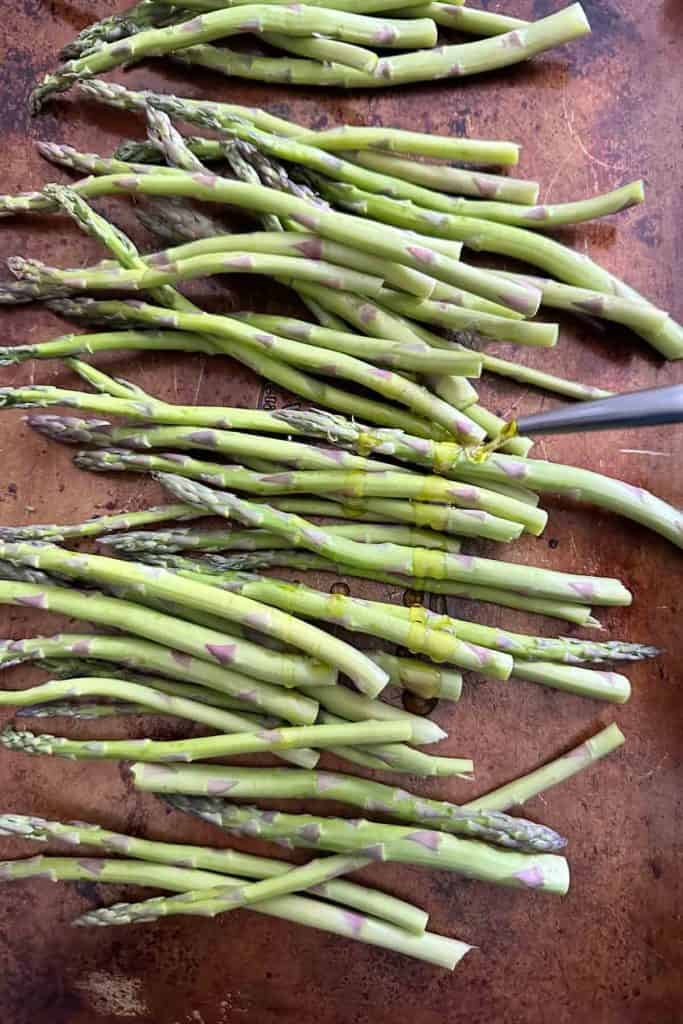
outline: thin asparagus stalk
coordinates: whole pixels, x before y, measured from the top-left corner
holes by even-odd
[[[21,281],[27,281],[45,289],[50,295],[119,290],[136,292],[220,274],[253,274],[284,277],[304,281],[309,280],[329,288],[350,290],[362,295],[379,295],[382,284],[382,279],[317,259],[237,251],[226,254],[219,253],[176,262],[166,265],[156,265],[139,270],[83,268],[77,271],[64,270],[20,257],[10,257],[8,261],[9,270]]]
[[[255,4],[243,9],[226,9],[208,13],[164,29],[150,28],[116,43],[104,43],[81,57],[68,62],[51,74],[46,75],[31,96],[32,112],[37,113],[50,95],[68,90],[75,81],[91,77],[121,65],[134,63],[148,56],[161,56],[186,47],[245,32],[258,33],[273,31],[298,36],[321,35],[353,43],[395,48],[430,47],[436,43],[435,23],[428,19],[413,21],[395,21],[318,8],[302,7],[294,11],[290,8]]]
[[[566,859],[555,854],[530,854],[496,848],[472,839],[461,839],[451,835],[426,829],[417,831],[404,827],[371,822],[267,812],[251,807],[237,806],[222,800],[173,794],[167,801],[174,807],[203,817],[227,831],[251,835],[268,840],[286,838],[295,846],[333,850],[340,853],[363,853],[376,859],[391,860],[457,872],[466,876],[499,884],[563,894],[567,892],[569,881]],[[163,780],[145,780],[146,788],[162,791]],[[136,776],[140,781],[144,770],[142,766]]]
[[[0,706],[23,706],[80,697],[101,696],[118,699],[158,711],[162,714],[170,714],[216,728],[226,733],[236,733],[235,741],[239,748],[239,736],[250,737],[252,743],[259,741],[259,736],[254,732],[253,723],[229,711],[184,698],[170,695],[125,679],[101,677],[77,677],[64,680],[51,680],[41,685],[20,691],[7,691],[0,693]],[[55,752],[68,756],[82,748],[65,746],[60,741],[55,744]],[[297,737],[291,734],[291,745],[286,735],[282,736],[282,746],[285,750],[289,746],[305,747],[305,742],[297,742]],[[85,743],[82,756],[111,756]],[[410,730],[407,726],[404,730],[408,735],[377,737],[378,742],[408,739]],[[50,753],[49,744],[36,743],[34,750],[27,748],[27,752],[41,752],[43,745],[46,753]],[[132,741],[134,750],[149,741]],[[272,743],[278,743],[277,737],[272,735]],[[147,757],[146,746],[140,756]],[[264,736],[263,742],[269,742]],[[209,743],[208,749],[213,749]]]
[[[499,253],[531,263],[569,284],[611,295],[616,294],[657,309],[629,286],[604,270],[585,256],[538,232],[474,217],[454,217],[446,213],[437,219],[427,211],[416,206],[374,194],[347,185],[336,187],[337,194],[346,196],[345,207],[376,221],[384,221],[396,227],[430,233],[460,241],[474,250]],[[683,327],[668,316],[663,325],[654,330],[640,330],[636,332],[666,357],[672,359],[680,358],[683,353]]]
[[[523,525],[528,532],[539,535],[545,526],[547,516],[543,510],[500,494],[435,476],[429,477],[403,472],[365,474],[307,470],[260,474],[240,467],[226,467],[221,464],[205,462],[178,453],[140,454],[118,449],[80,452],[75,458],[76,465],[92,471],[139,471],[178,475],[191,481],[202,480],[215,486],[234,488],[258,495],[304,493],[330,495],[342,500],[371,497],[395,497],[449,503],[490,514]]]
[[[409,17],[431,17],[436,23],[445,27],[453,28],[460,32],[489,37],[525,28],[529,23],[520,19],[490,11],[474,9],[463,6],[438,2],[434,2],[401,9],[397,14]],[[419,16],[416,11],[422,12]]]
[[[378,571],[456,580],[524,592],[539,597],[568,600],[589,596],[594,604],[630,604],[630,592],[616,579],[583,576],[501,562],[426,549],[413,549],[387,544],[375,549],[330,534],[300,517],[267,506],[245,501],[227,492],[217,492],[184,477],[158,474],[157,478],[176,498],[202,507],[226,518],[235,518],[248,526],[262,527],[289,539],[295,547],[300,546],[338,562]]]
[[[173,792],[205,796],[230,794],[230,799],[281,799],[302,798],[334,800],[349,804],[369,813],[378,813],[452,834],[466,836],[509,848],[531,852],[556,853],[566,845],[566,840],[551,829],[520,819],[510,818],[506,815],[476,818],[451,803],[418,797],[401,789],[335,772],[314,772],[291,769],[272,769],[195,766],[188,768],[171,768],[167,776],[164,770],[159,773],[156,767],[142,764],[131,766],[136,787],[144,790],[148,781],[155,792]],[[159,774],[162,788],[156,789]]]
[[[456,161],[461,163],[488,164],[499,166],[518,164],[520,147],[515,143],[507,141],[486,141],[456,136],[445,136],[404,130],[385,126],[370,127],[345,124],[328,130],[311,130],[296,134],[296,143],[331,152],[377,150],[410,155],[417,155]]]
[[[172,553],[179,550],[219,551],[275,549],[288,546],[285,540],[266,531],[229,529],[187,532],[177,531],[145,531],[109,535],[101,541],[119,553],[136,555],[148,551],[156,553]],[[445,535],[440,535],[431,531],[394,525],[380,526],[358,524],[326,525],[325,529],[333,535],[369,544],[390,542],[454,552],[460,551],[460,543]]]
[[[573,5],[550,16],[531,23],[527,29],[519,29],[494,38],[453,46],[443,46],[431,51],[418,51],[397,57],[381,59],[372,76],[338,66],[322,67],[312,61],[279,60],[248,56],[209,45],[198,45],[173,53],[172,58],[182,63],[207,67],[225,74],[265,81],[293,84],[355,88],[375,88],[479,73],[507,66],[530,58],[543,51],[573,40],[591,31],[580,4]]]
[[[540,187],[537,182],[522,180],[449,165],[420,162],[392,154],[370,150],[359,150],[346,153],[346,159],[376,172],[405,180],[432,190],[452,194],[473,196],[479,198],[528,205],[536,204]]]
[[[215,849],[204,846],[194,846],[153,841],[106,830],[97,825],[80,822],[60,823],[33,816],[1,815],[0,820],[0,834],[20,837],[37,841],[58,840],[70,845],[91,847],[111,853],[126,854],[139,860],[179,867],[189,867],[209,870],[224,875],[233,873],[241,878],[277,878],[289,872],[293,866],[286,862],[244,853],[230,849]],[[348,881],[332,880],[316,888],[316,894],[381,919],[409,932],[417,934],[424,932],[427,922],[427,914],[413,905],[381,892]],[[299,901],[303,907],[314,909],[319,905],[311,899]],[[238,879],[223,879],[228,882]]]
[[[55,701],[44,705],[30,705],[17,710],[14,718],[53,718],[57,717],[88,721],[133,715],[137,716],[155,714],[149,707],[139,704],[114,703],[104,704],[69,702],[59,702]]]
[[[174,505],[170,504],[138,511],[133,511],[98,517],[76,524],[65,525],[57,524],[31,525],[0,528],[0,538],[14,540],[31,540],[50,539],[61,542],[65,540],[99,536],[118,530],[131,530],[137,527],[172,521],[185,521],[201,518],[197,509],[180,504]]]
[[[571,777],[616,749],[625,742],[625,738],[617,725],[613,723],[559,758],[510,783],[496,789],[462,806],[466,808],[481,808],[491,810],[506,810],[512,806],[521,805],[539,794]]]
[[[153,556],[148,553],[139,554],[140,559],[156,563],[157,557],[161,563],[185,576],[228,588],[233,585],[235,572],[249,572],[271,566],[330,572],[371,579],[401,588],[487,602],[562,619],[589,627],[597,624],[588,606],[546,599],[538,599],[503,589],[458,583],[454,581],[402,576],[388,573],[375,572],[346,565],[342,566],[306,552],[290,551],[255,552],[240,556],[230,556],[213,565],[204,561],[195,563],[166,555]]]
[[[213,916],[270,899],[324,885],[328,881],[368,865],[369,859],[361,857],[333,856],[314,860],[303,866],[293,867],[287,874],[271,879],[248,884],[243,883],[229,887],[224,884],[213,889],[201,889],[191,890],[178,897],[157,897],[137,903],[119,903],[112,906],[84,913],[73,922],[77,926],[105,926],[145,922],[176,914]]]
[[[269,458],[282,465],[297,469],[326,470],[331,467],[364,472],[395,471],[396,467],[389,463],[350,454],[342,450],[325,448],[298,442],[224,430],[196,430],[186,427],[119,427],[105,420],[91,420],[51,415],[35,415],[27,418],[32,428],[53,440],[69,444],[87,444],[100,447],[119,447],[144,450],[155,449],[206,450],[235,459],[239,463],[242,459]]]
[[[409,723],[371,721],[341,725],[316,725],[288,728],[262,729],[257,732],[210,736],[183,740],[157,741],[147,738],[140,740],[72,740],[47,734],[36,734],[7,727],[0,734],[0,743],[8,749],[34,755],[49,755],[88,760],[111,759],[115,760],[134,759],[156,763],[159,772],[163,763],[181,760],[187,762],[254,752],[258,753],[312,746],[316,748],[348,744],[355,745],[411,740],[411,729]],[[81,693],[98,692],[94,680],[70,681],[55,683],[52,689],[67,692],[71,682]],[[177,702],[181,699],[162,696],[160,704]],[[46,692],[45,687],[37,687],[33,690]]]
[[[415,934],[372,917],[297,895],[273,898],[253,905],[252,910],[304,924],[373,945],[387,948],[452,970],[471,947],[463,943],[427,932]],[[3,873],[10,878],[27,877],[40,873],[58,879],[134,882],[154,887],[163,887],[182,892],[191,891],[188,887],[214,889],[218,886],[239,885],[241,880],[230,876],[139,862],[92,860],[85,865],[75,858],[34,858],[29,861],[3,862]],[[330,881],[323,888],[343,884],[352,884]]]
[[[77,557],[54,545],[36,545],[29,542],[10,544],[0,542],[0,557],[49,571],[55,571],[76,579],[83,579],[108,585],[137,586],[141,592],[219,615],[296,645],[328,664],[336,664],[366,693],[376,697],[387,681],[386,674],[362,654],[346,644],[288,615],[234,595],[178,578],[176,574],[157,569],[150,573],[149,567],[102,556],[79,553]],[[237,653],[244,640],[227,645],[219,643],[213,647],[224,661],[235,665]],[[263,658],[271,657],[271,652],[261,651]],[[166,633],[166,638],[175,636],[177,630]],[[295,706],[298,698],[292,696]]]
[[[394,10],[400,11],[405,7],[414,5],[408,5],[405,0],[398,0],[392,3],[388,0],[315,0],[308,6],[315,7],[329,7],[334,4],[332,9],[357,13],[373,13],[377,11]],[[221,9],[227,6],[233,7],[252,3],[254,0],[229,0],[229,4],[224,0],[190,0],[182,5],[182,9],[196,10],[204,12]],[[281,124],[291,134],[304,130],[296,123],[282,119],[278,119]],[[174,6],[177,0],[159,0],[161,4]],[[265,0],[275,4],[281,4],[284,0]],[[247,110],[251,108],[241,108]]]
[[[282,687],[274,686],[226,667],[233,646],[239,655],[239,648],[233,638],[184,621],[181,629],[176,619],[141,606],[93,591],[83,592],[73,589],[51,585],[0,581],[0,603],[54,611],[120,629],[125,632],[166,643],[172,638],[176,647],[168,650],[168,659],[162,673],[174,677],[181,671],[180,677],[221,691],[277,714],[271,700],[281,701],[288,698],[289,714],[296,714],[299,721],[312,721],[310,703],[284,691]],[[209,669],[201,678],[192,674],[196,664],[185,660],[186,653],[207,664]],[[264,657],[280,661],[284,675],[287,671],[288,660],[264,649]],[[129,658],[136,658],[136,667],[143,667],[141,649],[136,645]],[[175,674],[171,671],[175,660]],[[86,652],[83,646],[78,653]]]
[[[277,413],[295,425],[299,417],[306,420],[306,431],[310,434],[323,428],[326,439],[342,447],[351,438],[363,436],[364,450],[429,465],[442,474],[447,466],[462,479],[477,483],[511,483],[527,487],[536,492],[564,494],[608,509],[642,524],[666,537],[678,546],[683,546],[683,519],[679,511],[643,489],[585,469],[533,459],[519,458],[497,452],[483,462],[477,463],[457,457],[457,462],[449,456],[449,446],[429,442],[416,438],[405,439],[406,443],[395,433],[358,428],[348,422],[310,411],[306,413]]]

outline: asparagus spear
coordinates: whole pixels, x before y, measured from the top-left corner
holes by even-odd
[[[240,499],[228,492],[218,492],[183,477],[159,474],[157,478],[173,496],[189,504],[194,503],[218,515],[237,519],[248,526],[263,527],[289,539],[296,546],[301,546],[335,561],[377,571],[457,580],[529,593],[533,596],[564,600],[589,597],[593,603],[611,605],[631,604],[631,594],[618,580],[569,574],[480,558],[424,549],[411,549],[396,545],[382,545],[381,549],[374,549],[330,534],[299,516]]]
[[[380,651],[372,651],[370,655],[389,675],[390,684],[400,686],[426,699],[436,697],[453,701],[459,700],[462,692],[462,677],[460,673],[448,670],[417,659],[396,656]]]
[[[236,53],[227,49],[204,45],[193,46],[172,54],[173,59],[182,63],[207,67],[225,74],[265,81],[292,84],[357,88],[375,88],[472,74],[507,66],[530,58],[538,53],[584,35],[590,29],[580,4],[574,4],[568,8],[532,23],[524,30],[518,29],[496,38],[453,46],[443,46],[431,51],[420,51],[380,60],[372,76],[338,66],[322,67],[313,61],[280,60]]]
[[[266,531],[230,529],[187,532],[177,531],[147,531],[108,535],[100,542],[121,553],[134,555],[138,552],[170,553],[186,549],[203,551],[250,550],[270,549],[286,546],[286,541]],[[394,525],[378,526],[359,524],[327,525],[326,530],[334,535],[369,544],[389,542],[413,545],[453,552],[460,551],[460,543],[445,535],[439,535],[432,531]]]
[[[371,917],[296,895],[278,897],[252,906],[253,910],[311,926],[373,945],[387,948],[452,969],[471,948],[463,943],[427,932],[417,935]],[[2,862],[3,876],[12,879],[44,875],[54,880],[110,881],[135,883],[183,893],[201,887],[211,891],[218,886],[239,885],[239,878],[207,872],[133,861],[91,859],[85,863],[75,858],[37,857],[26,861]],[[342,884],[334,881],[325,885]]]
[[[559,758],[510,783],[496,789],[464,805],[465,808],[482,808],[492,810],[506,810],[515,805],[520,805],[555,785],[566,780],[613,751],[625,742],[625,737],[614,723],[603,729],[592,737]]]
[[[58,572],[73,578],[126,587],[137,586],[143,594],[168,599],[189,607],[208,611],[294,644],[317,658],[324,654],[325,664],[337,664],[359,687],[372,696],[377,695],[386,683],[386,674],[359,652],[335,638],[288,615],[235,595],[180,579],[176,574],[102,556],[81,553],[76,557],[54,545],[36,545],[29,542],[10,544],[0,542],[0,556],[19,563]],[[215,659],[234,664],[242,642],[227,644],[213,644]],[[153,616],[151,612],[138,611],[138,617]],[[165,635],[177,639],[172,630]],[[268,657],[271,653],[263,650],[262,657]],[[178,646],[183,650],[184,636]],[[92,621],[92,615],[84,616]]]
[[[496,848],[472,839],[464,839],[431,830],[379,824],[369,821],[286,814],[278,811],[263,812],[253,807],[234,805],[220,799],[174,794],[167,798],[172,807],[198,815],[228,831],[267,839],[288,839],[293,846],[333,850],[342,853],[362,853],[379,860],[390,860],[453,871],[481,880],[522,888],[537,888],[542,891],[565,894],[569,883],[566,859],[555,854],[530,854]],[[155,781],[148,778],[144,786],[157,792],[164,791],[164,784],[159,778]],[[136,770],[136,783],[143,778],[144,766]]]
[[[412,739],[409,723],[370,721],[340,725],[316,725],[211,736],[185,740],[157,741],[146,738],[141,740],[111,740],[79,741],[45,734],[39,735],[7,726],[0,734],[0,743],[8,749],[34,755],[46,754],[79,759],[136,759],[156,763],[156,769],[161,772],[163,763],[181,760],[186,762],[247,753],[260,753],[312,746],[324,748],[347,744],[351,746],[387,742],[394,742]],[[47,701],[68,693],[70,684],[76,695],[100,692],[108,689],[115,692],[116,688],[107,680],[69,680],[34,688],[32,692],[39,699],[44,696]],[[181,699],[161,695],[160,705],[175,706]]]
[[[139,860],[179,867],[206,869],[224,875],[233,873],[241,878],[274,878],[282,876],[291,870],[292,865],[285,862],[244,853],[234,850],[158,842],[106,830],[97,825],[80,822],[61,823],[33,816],[9,815],[0,815],[0,834],[18,836],[36,841],[59,840],[71,845],[92,847],[111,853],[122,853]],[[389,895],[351,882],[334,880],[316,889],[316,894],[393,924],[398,928],[417,934],[424,932],[427,922],[427,913],[406,902]],[[307,907],[314,910],[319,904],[310,899],[297,901],[303,910]]]
[[[57,541],[89,537],[95,537],[118,530],[130,530],[136,527],[177,520],[183,521],[201,518],[197,510],[189,506],[179,505],[166,505],[138,511],[123,512],[112,515],[96,517],[81,523],[68,525],[56,524],[31,525],[0,528],[0,538],[15,540],[39,540],[48,538]]]
[[[273,769],[194,766],[190,768],[172,768],[168,775],[145,763],[131,766],[136,786],[143,790],[149,787],[156,792],[173,792],[205,796],[230,794],[230,799],[281,799],[302,798],[334,800],[349,804],[369,813],[379,813],[448,833],[475,838],[513,849],[535,852],[554,853],[566,846],[566,841],[553,830],[522,819],[510,818],[506,815],[476,818],[453,804],[442,801],[424,799],[400,789],[335,772],[314,772],[291,769]]]
[[[187,479],[188,483],[198,480],[220,487],[229,487],[256,495],[310,494],[332,496],[342,501],[378,497],[418,499],[461,506],[469,510],[482,511],[525,527],[528,532],[538,536],[545,527],[547,515],[544,511],[519,500],[488,490],[436,476],[428,476],[405,472],[365,473],[330,471],[296,470],[261,473],[241,467],[202,461],[180,453],[142,454],[119,449],[100,449],[79,452],[74,461],[83,469],[106,472],[115,471],[155,472],[164,475],[173,474]]]
[[[89,721],[112,717],[118,717],[130,715],[147,715],[155,713],[144,705],[121,703],[116,702],[107,704],[86,703],[65,701],[65,702],[54,701],[44,705],[30,705],[20,709],[16,713],[15,718],[49,718],[60,717],[72,719]]]
[[[317,8],[302,7],[298,10],[256,4],[245,9],[226,9],[208,13],[164,29],[149,28],[116,43],[103,43],[94,50],[61,66],[56,72],[46,75],[39,86],[34,89],[31,99],[32,112],[37,113],[50,95],[68,90],[75,81],[91,77],[125,63],[134,63],[150,55],[161,56],[186,47],[245,32],[259,33],[274,31],[296,36],[309,36],[317,34],[354,43],[397,48],[407,47],[434,46],[436,39],[435,25],[431,20],[397,21]]]

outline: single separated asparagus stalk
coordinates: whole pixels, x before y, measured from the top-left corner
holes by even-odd
[[[251,909],[311,926],[373,945],[387,948],[452,969],[471,947],[457,941],[426,932],[418,935],[371,917],[296,895],[289,895],[255,904]],[[230,876],[136,861],[104,860],[91,859],[85,863],[75,858],[38,857],[22,861],[2,862],[3,878],[12,879],[45,875],[54,880],[112,881],[139,884],[184,893],[200,887],[211,891],[218,886],[239,885],[241,880]],[[326,885],[342,884],[329,881]]]
[[[385,673],[363,655],[346,644],[290,616],[237,596],[187,581],[180,582],[176,574],[157,569],[150,573],[149,567],[100,556],[80,553],[77,557],[55,545],[36,545],[29,542],[7,544],[0,541],[0,557],[78,579],[85,579],[111,586],[136,587],[153,598],[161,598],[237,621],[258,631],[292,643],[328,664],[333,664],[338,657],[343,671],[371,696],[377,696],[387,681]],[[223,651],[223,663],[233,661],[240,642],[227,646],[219,643],[217,652]],[[175,639],[174,631],[165,636]]]
[[[313,725],[304,727],[264,729],[258,731],[169,741],[158,741],[147,738],[140,740],[101,740],[79,741],[45,734],[41,735],[6,727],[0,735],[0,743],[8,749],[34,755],[48,754],[69,758],[92,760],[108,759],[149,761],[158,765],[179,760],[186,762],[247,753],[258,753],[307,747],[324,748],[347,744],[351,746],[387,742],[400,742],[413,738],[408,722],[370,722],[341,725]],[[121,680],[101,680],[86,679],[49,683],[32,690],[36,700],[58,698],[73,691],[75,696],[102,693],[116,693],[117,686],[123,692],[133,686],[138,690],[147,689],[130,683],[130,687],[121,686]],[[177,706],[181,699],[161,695],[145,699],[149,704]],[[21,697],[32,703],[27,690]]]
[[[289,863],[232,850],[153,841],[106,830],[97,825],[80,822],[61,823],[33,816],[1,815],[0,820],[0,834],[20,837],[37,841],[57,840],[73,846],[87,846],[110,853],[125,854],[138,860],[175,866],[209,870],[221,874],[233,874],[245,878],[277,878],[289,872],[293,866]],[[351,882],[332,880],[316,888],[316,894],[326,897],[340,904],[391,923],[397,927],[416,934],[424,932],[428,918],[425,912],[403,900]],[[302,907],[316,908],[317,904],[311,899],[301,902]]]
[[[39,540],[49,538],[55,541],[95,537],[111,531],[132,529],[141,526],[157,524],[176,520],[183,521],[201,518],[198,510],[189,506],[177,505],[167,505],[138,511],[123,512],[111,515],[95,517],[78,524],[31,524],[23,526],[0,527],[0,538],[15,540]]]
[[[183,477],[158,474],[157,478],[173,496],[189,504],[194,503],[226,518],[235,518],[248,526],[263,527],[289,539],[296,546],[300,546],[338,562],[379,571],[393,571],[403,575],[458,580],[530,593],[535,596],[566,600],[589,596],[594,604],[630,604],[631,595],[618,580],[569,574],[559,572],[426,549],[413,549],[388,544],[374,549],[331,534],[300,517],[266,506],[244,501],[226,492],[218,492]]]
[[[221,799],[172,794],[167,799],[171,806],[197,815],[230,832],[258,837],[265,840],[286,839],[293,846],[321,849],[331,849],[335,852],[363,854],[378,860],[390,860],[457,872],[469,877],[498,884],[564,894],[568,890],[569,878],[566,860],[555,854],[530,854],[495,848],[477,840],[460,838],[432,830],[380,824],[368,821],[285,814],[278,811],[262,812],[258,808],[234,805]],[[173,792],[159,779],[149,778],[149,771],[142,765],[135,769],[136,784],[156,792]]]
[[[555,853],[566,845],[566,840],[551,829],[520,819],[511,818],[505,815],[478,818],[454,805],[443,801],[424,799],[397,788],[335,772],[311,772],[292,769],[273,769],[194,766],[190,768],[172,768],[168,776],[161,772],[161,790],[155,790],[158,774],[154,766],[132,765],[136,786],[145,790],[149,781],[153,791],[183,793],[193,795],[224,796],[229,793],[231,799],[281,799],[302,798],[334,800],[350,804],[369,813],[377,813],[427,826],[431,829],[478,839],[508,848],[533,852]]]
[[[103,43],[94,50],[61,66],[55,73],[46,75],[31,96],[32,112],[37,113],[47,98],[54,93],[68,90],[75,81],[91,77],[125,63],[134,63],[150,55],[161,56],[182,48],[249,31],[259,34],[272,31],[298,36],[320,35],[353,43],[397,48],[435,45],[436,29],[432,20],[398,21],[368,17],[346,12],[334,12],[321,8],[302,7],[296,11],[268,5],[249,5],[244,9],[228,9],[212,12],[164,29],[149,28],[116,43]]]
[[[118,552],[134,555],[138,552],[173,553],[179,550],[214,551],[246,551],[275,549],[288,546],[284,539],[266,531],[230,529],[186,532],[170,530],[166,531],[144,531],[108,535],[100,541]],[[325,529],[332,534],[364,543],[397,543],[455,552],[460,551],[460,542],[446,535],[416,528],[390,525],[382,526],[351,523],[339,525],[326,524]]]

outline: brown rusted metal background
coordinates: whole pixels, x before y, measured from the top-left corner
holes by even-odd
[[[628,745],[602,765],[529,804],[527,811],[568,834],[573,884],[567,899],[495,888],[440,873],[377,865],[367,878],[430,909],[432,928],[478,945],[453,975],[385,952],[242,911],[215,921],[184,918],[134,928],[84,931],[68,927],[78,912],[131,894],[121,887],[23,882],[0,889],[0,1020],[5,1024],[268,1024],[288,1021],[321,1024],[492,1024],[568,1024],[674,1024],[683,1020],[681,765],[683,715],[680,691],[680,552],[645,530],[606,514],[549,501],[552,516],[544,537],[517,543],[502,556],[568,570],[620,576],[636,593],[633,608],[603,613],[607,634],[656,643],[667,650],[662,659],[627,670],[635,690],[630,704],[618,710],[525,684],[470,683],[460,706],[439,706],[434,715],[452,733],[443,750],[475,758],[480,792],[556,755],[610,720],[619,721]],[[258,104],[316,127],[347,121],[514,139],[524,144],[520,174],[540,179],[546,201],[575,198],[644,176],[647,205],[564,236],[681,316],[681,123],[683,8],[678,0],[587,0],[594,35],[517,70],[472,81],[361,95],[287,90],[145,65],[126,76],[130,84]],[[115,1],[20,0],[4,5],[0,34],[0,110],[2,191],[16,191],[60,177],[38,159],[33,142],[40,137],[108,153],[120,136],[141,132],[140,122],[62,99],[33,122],[27,116],[27,96],[36,76],[54,64],[58,48],[88,22],[122,7]],[[63,819],[77,817],[141,835],[195,842],[226,843],[218,831],[166,810],[150,796],[136,794],[115,764],[83,764],[0,752],[1,808]],[[0,416],[0,524],[76,520],[95,512],[146,505],[160,497],[144,479],[87,475],[72,468],[69,453],[28,432],[18,413]],[[567,320],[557,350],[521,352],[522,359],[604,387],[626,389],[680,381],[680,367],[662,362],[626,332]],[[538,445],[538,453],[612,473],[683,505],[680,428],[551,440]],[[252,404],[265,398],[252,375],[223,361],[173,354],[115,361],[116,368],[161,397],[184,402]],[[62,219],[8,220],[1,225],[3,254],[26,253],[67,266],[100,258],[99,248]],[[200,286],[218,308],[277,306],[284,298],[267,285],[233,279],[225,285]],[[63,325],[39,308],[3,313],[3,343],[33,341],[62,333]],[[503,414],[541,409],[550,399],[519,387],[484,381],[483,402]],[[0,609],[0,633],[17,637],[58,630],[58,618]],[[513,628],[552,632],[549,621],[453,601],[460,613]],[[74,386],[70,373],[53,363],[0,370],[2,384],[57,381]],[[554,0],[512,0],[487,6],[532,19],[559,7]],[[129,719],[109,726],[73,723],[71,735],[139,735],[144,723]],[[421,783],[422,792],[460,800],[475,792],[471,783],[443,780]],[[27,856],[36,846],[3,840],[1,856]],[[6,684],[19,687],[39,676],[15,669]],[[181,734],[181,726],[155,719],[157,736]],[[107,206],[126,227],[132,222],[122,201]],[[373,592],[353,581],[352,593]]]

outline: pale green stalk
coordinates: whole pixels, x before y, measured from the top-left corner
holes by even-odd
[[[196,508],[177,504],[154,507],[147,509],[97,517],[80,523],[67,525],[57,524],[14,526],[0,528],[0,538],[11,540],[30,540],[51,539],[57,541],[97,536],[119,530],[128,530],[138,527],[171,521],[184,521],[202,518]]]
[[[332,63],[356,69],[363,72],[372,73],[380,59],[372,50],[344,42],[323,37],[300,37],[289,35],[283,32],[267,32],[261,34],[261,38],[269,45],[300,56],[326,63]]]

